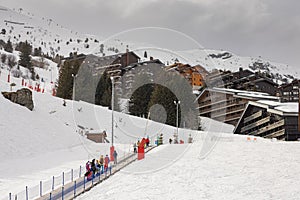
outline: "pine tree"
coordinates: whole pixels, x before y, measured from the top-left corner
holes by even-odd
[[[1,62],[4,63],[6,62],[7,56],[6,54],[1,54]]]
[[[23,44],[23,42],[19,44],[21,46],[19,46],[21,54],[20,52],[20,59],[19,64],[24,67],[30,70],[31,70],[32,66],[31,59],[32,47],[26,40]]]
[[[112,84],[109,76],[106,71],[105,71],[101,77],[97,85],[97,87],[95,95],[95,104],[98,105],[110,107],[108,108],[111,109],[111,102],[112,88]]]
[[[76,100],[80,100],[91,103],[91,104],[95,104],[95,94],[97,86],[98,83],[100,78],[97,76],[93,76],[94,72],[92,67],[90,67],[89,63],[85,62],[83,63],[82,64],[83,60],[82,58],[79,62],[81,64],[78,70],[75,85],[75,98]]]
[[[57,96],[62,98],[65,99],[72,99],[73,91],[74,78],[73,78],[72,74],[77,74],[81,63],[79,60],[74,60],[76,61],[65,61],[63,65],[61,66],[59,76],[58,87],[57,92]]]
[[[1,34],[5,35],[6,33],[6,29],[2,29],[1,32]]]
[[[152,95],[154,89],[154,85],[152,84],[146,84],[136,90],[135,90],[130,99],[129,104],[129,110],[130,114],[137,116],[147,116],[149,111],[148,105]]]
[[[24,42],[19,43],[20,53],[21,51],[20,56],[19,65],[20,65],[28,69],[30,69],[29,70],[31,74],[31,79],[34,80],[35,80],[35,74],[34,67],[32,65],[31,60],[32,46],[26,41]]]
[[[8,65],[10,68],[11,69],[17,64],[16,57],[12,55],[10,55],[7,57],[8,63]]]
[[[42,51],[41,47],[37,48],[34,48],[34,51],[33,55],[36,56],[41,56],[42,55]]]
[[[104,44],[101,44],[100,47],[100,53],[102,53],[103,55],[104,51]]]
[[[4,47],[4,50],[11,53],[13,52],[13,49],[12,44],[10,40],[8,40]]]
[[[151,98],[152,93],[154,89],[154,85],[152,84],[148,84],[146,83],[150,83],[150,78],[146,73],[142,73],[140,72],[135,75],[133,87],[134,92],[130,98],[129,105],[129,110],[130,114],[138,116],[147,116],[149,111],[148,106],[149,103]]]
[[[157,104],[158,104],[164,107],[165,110],[167,115],[167,118],[165,123],[169,125],[176,126],[176,106],[173,101],[177,101],[175,94],[173,94],[171,90],[170,91],[167,87],[160,85],[155,85],[154,90],[152,94],[151,99],[148,106],[149,108],[154,105]],[[156,121],[162,121],[162,119],[160,119],[160,116],[156,116],[155,115],[154,120],[156,119]],[[180,123],[180,114],[181,116],[180,107],[179,109],[179,125]]]

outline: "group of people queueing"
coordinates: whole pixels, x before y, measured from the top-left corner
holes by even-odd
[[[139,141],[138,139],[137,143],[134,143],[133,146],[134,153],[137,153],[137,148],[140,147],[141,143],[140,139]],[[150,143],[150,140],[148,136],[147,138],[143,138],[142,141],[146,141],[144,143],[144,148],[147,149],[145,148],[149,147]]]
[[[89,181],[93,177],[97,175],[100,175],[107,172],[109,167],[110,161],[110,159],[108,155],[105,156],[101,155],[99,160],[95,160],[94,158],[91,162],[89,160],[86,164],[86,171],[85,175]],[[117,155],[116,149],[113,153],[114,159],[114,164],[117,164],[117,159],[118,153]]]

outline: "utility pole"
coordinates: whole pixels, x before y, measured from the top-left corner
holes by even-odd
[[[177,128],[176,133],[174,139],[174,143],[178,143],[178,138],[179,134],[178,136],[179,132],[178,129],[179,115],[178,113],[179,109],[180,101],[174,101],[174,103],[176,106],[176,130]]]
[[[72,98],[74,102],[75,100],[75,83],[77,75],[73,74],[72,73],[73,81],[73,91]]]
[[[113,157],[114,151],[114,78],[113,76],[109,77],[111,78],[112,86],[112,92],[111,101],[112,117],[111,115],[112,119],[112,133],[111,131],[112,136],[111,140],[110,155],[110,160],[113,161],[114,161],[114,155]]]

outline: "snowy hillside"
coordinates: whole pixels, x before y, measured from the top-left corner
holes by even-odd
[[[128,199],[135,199],[145,196],[150,199],[243,199],[297,199],[298,193],[299,176],[295,172],[298,168],[299,159],[293,155],[299,150],[299,142],[274,142],[260,138],[255,141],[247,141],[246,136],[219,133],[213,134],[212,131],[229,130],[233,127],[203,118],[203,128],[207,131],[197,135],[193,134],[196,143],[189,145],[163,145],[146,155],[146,159],[134,163],[87,193],[83,195],[78,199],[97,199],[105,197],[105,199],[123,199],[125,194]],[[15,193],[24,189],[26,185],[30,187],[37,185],[40,180],[48,180],[54,175],[61,174],[61,172],[84,164],[86,160],[109,152],[109,144],[94,145],[76,132],[76,124],[95,129],[106,129],[110,137],[111,112],[106,108],[98,107],[86,103],[67,101],[67,107],[62,106],[62,99],[45,94],[33,92],[35,107],[33,113],[27,109],[12,103],[0,96],[1,113],[0,117],[1,149],[0,159],[4,162],[0,163],[0,197],[7,197],[8,192]],[[117,150],[121,155],[132,150],[132,142],[144,135],[146,120],[117,113],[115,117],[116,124],[115,131],[117,144]],[[163,132],[165,136],[165,142],[174,132],[175,128],[159,124],[151,121],[147,133],[151,136]],[[9,85],[5,82],[6,76],[0,76],[0,85],[1,91],[9,91]],[[193,132],[180,129],[179,136]],[[207,155],[203,160],[203,149],[207,148]]]
[[[60,174],[64,171],[79,167],[92,158],[97,158],[101,154],[108,154],[110,144],[96,144],[88,140],[79,133],[78,125],[87,129],[92,129],[101,131],[106,130],[108,135],[108,139],[111,140],[111,112],[106,108],[82,102],[77,102],[67,101],[65,106],[63,106],[63,100],[59,98],[51,96],[51,91],[44,93],[33,91],[34,110],[30,111],[26,108],[11,102],[0,95],[0,108],[1,112],[0,119],[0,161],[0,197],[7,196],[8,192],[16,193],[25,189],[25,185],[31,187],[37,185],[40,180],[48,180],[54,175]],[[163,133],[165,143],[174,133],[176,128],[132,116],[121,113],[115,113],[115,144],[120,156],[132,152],[132,144],[143,137],[150,136],[152,145],[158,134]],[[2,70],[0,77],[0,91],[10,91],[9,83],[7,83],[7,71]],[[186,141],[189,134],[195,135],[194,131],[179,129],[179,137]],[[11,82],[17,83],[13,91],[21,88],[21,79],[12,77]],[[205,119],[203,122],[206,130],[209,130],[214,122]],[[232,132],[233,127],[224,124],[224,131]],[[50,74],[46,73],[45,78],[49,79]],[[145,128],[147,123],[147,131]]]
[[[83,33],[83,31],[73,31],[55,22],[51,19],[44,17],[40,17],[22,10],[11,10],[4,7],[0,7],[0,18],[3,19],[0,24],[1,31],[5,30],[5,34],[0,34],[0,38],[6,42],[9,38],[15,44],[21,41],[27,40],[36,48],[41,47],[43,52],[47,53],[51,56],[59,55],[68,56],[70,52],[75,52],[88,54],[93,53],[100,56],[115,54],[121,52],[125,52],[127,48],[135,51],[143,60],[147,60],[151,56],[160,59],[166,64],[171,64],[177,61],[194,65],[199,64],[203,66],[208,70],[217,69],[236,71],[241,67],[245,69],[249,69],[253,71],[258,71],[267,73],[271,75],[275,82],[280,83],[290,81],[294,78],[300,78],[300,70],[294,66],[290,66],[283,64],[273,62],[260,58],[245,57],[236,55],[228,51],[197,49],[193,45],[190,50],[178,51],[172,51],[165,48],[164,44],[150,44],[145,41],[137,41],[141,37],[145,38],[144,34],[148,31],[152,31],[147,29],[141,36],[141,32],[117,35],[107,38],[99,37]],[[144,58],[144,51],[148,51],[148,57]]]
[[[5,42],[10,39],[13,44],[26,40],[36,48],[41,47],[44,53],[54,57],[56,54],[65,56],[69,56],[69,52],[75,52],[88,54],[93,53],[103,53],[106,55],[114,54],[120,52],[125,52],[126,48],[133,46],[129,45],[117,39],[113,39],[106,42],[101,50],[101,42],[104,38],[88,34],[81,30],[74,31],[67,28],[54,21],[50,18],[36,16],[32,13],[27,12],[23,10],[13,10],[0,6],[0,18],[2,19],[0,22],[0,32],[1,30],[0,38]]]
[[[194,50],[178,52],[186,59],[190,61],[194,65],[199,64],[203,66],[208,70],[216,69],[227,70],[234,72],[238,71],[241,66],[244,69],[248,69],[254,72],[264,72],[271,75],[274,81],[280,84],[286,81],[290,82],[295,78],[300,78],[300,68],[294,66],[290,66],[285,64],[277,63],[260,58],[248,57],[239,56],[235,54],[228,51],[208,50],[196,49]]]
[[[55,56],[56,54],[68,56],[70,52],[75,51],[86,53],[92,52],[91,48],[92,49],[99,45],[99,39],[94,36],[81,34],[75,31],[70,30],[64,27],[51,19],[43,17],[37,17],[32,14],[22,10],[15,11],[4,7],[0,7],[0,16],[1,20],[0,25],[1,30],[5,29],[5,34],[0,34],[0,38],[6,42],[9,38],[13,44],[15,44],[21,41],[25,41],[26,40],[32,44],[35,48],[41,47],[44,53],[47,53],[51,56]]]

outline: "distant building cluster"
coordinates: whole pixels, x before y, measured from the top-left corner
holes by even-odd
[[[151,58],[147,61],[142,61],[138,55],[131,51],[126,52],[113,55],[93,58],[97,60],[93,68],[93,75],[98,76],[105,71],[109,76],[114,77],[115,90],[117,94],[130,98],[125,94],[132,94],[136,75],[142,73],[147,73],[151,81],[154,75],[150,68],[154,66],[159,67],[168,72],[175,72],[185,79],[190,85],[195,95],[198,105],[199,116],[207,117],[219,121],[234,125],[235,127],[234,134],[240,134],[258,136],[268,138],[276,138],[280,140],[300,140],[299,115],[299,80],[295,80],[288,84],[280,84],[275,82],[264,74],[257,72],[253,72],[247,69],[240,68],[236,72],[217,70],[209,72],[202,66],[198,65],[194,66],[187,64],[176,62],[170,65],[166,65],[158,59]],[[83,55],[80,55],[81,60]]]

